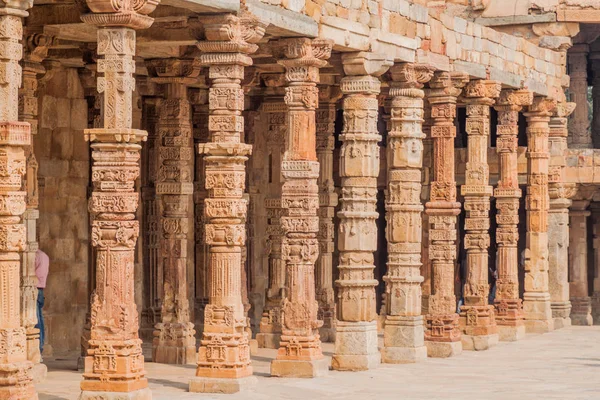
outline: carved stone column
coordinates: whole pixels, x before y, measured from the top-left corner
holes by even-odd
[[[205,240],[209,247],[208,303],[205,308],[205,321],[195,378],[190,381],[190,392],[208,392],[231,393],[239,391],[244,385],[253,381],[245,314],[242,302],[242,248],[245,244],[246,236],[245,226],[247,211],[247,203],[243,197],[246,177],[245,164],[251,151],[251,146],[242,142],[244,124],[242,113],[244,106],[244,93],[241,87],[241,81],[244,77],[244,68],[253,64],[248,55],[257,50],[256,42],[264,35],[264,26],[249,17],[241,17],[225,14],[203,19],[205,40],[198,43],[201,64],[209,67],[209,142],[199,145],[199,152],[204,154],[206,199],[204,211],[205,219]]]
[[[570,101],[579,105],[574,111],[569,121],[570,147],[575,148],[593,148],[591,131],[590,127],[588,103],[588,64],[587,60],[589,52],[589,44],[576,44],[567,51],[570,81],[570,85],[568,90],[570,94]]]
[[[140,196],[135,187],[135,182],[140,173],[141,142],[146,140],[146,131],[132,129],[132,115],[135,65],[136,29],[143,29],[152,25],[153,19],[144,15],[155,10],[157,2],[130,4],[128,9],[107,1],[89,2],[90,12],[82,15],[82,21],[98,26],[98,71],[101,75],[98,79],[98,91],[104,94],[104,128],[85,129],[85,138],[91,142],[93,191],[89,203],[89,211],[93,215],[91,241],[96,250],[96,288],[92,295],[91,316],[91,332],[81,387],[82,391],[80,399],[112,398],[117,391],[122,399],[150,399],[151,395],[145,375],[144,362],[138,331],[138,316],[134,296],[134,252],[139,231],[139,222],[135,220]]]
[[[528,124],[527,128],[528,142],[527,156],[528,164],[526,205],[527,213],[527,247],[525,253],[525,274],[523,304],[525,315],[525,325],[528,333],[543,333],[553,330],[553,320],[550,305],[550,298],[548,282],[548,221],[549,199],[548,186],[549,158],[549,121],[556,104],[553,100],[542,97],[535,97],[526,115]]]
[[[576,191],[575,184],[565,183],[566,179],[565,169],[568,131],[567,118],[575,108],[575,103],[559,103],[550,121],[549,148],[550,157],[549,174],[549,189],[550,201],[548,218],[549,276],[549,291],[551,299],[551,307],[555,330],[571,324],[570,314],[571,306],[569,299],[568,269],[569,265],[568,249],[569,243],[569,208],[571,204],[571,198]]]
[[[194,191],[193,195],[194,209],[194,230],[195,252],[195,308],[194,313],[196,336],[201,336],[204,329],[204,313],[206,304],[208,304],[208,264],[209,246],[207,246],[205,239],[205,228],[204,201],[208,195],[204,185],[205,179],[205,169],[203,156],[199,152],[195,152],[194,175]],[[208,122],[209,116],[208,91],[205,87],[195,91],[192,97],[193,114],[192,118],[193,126],[193,136],[195,146],[207,142],[209,138]]]
[[[592,118],[591,131],[593,144],[595,148],[600,148],[600,52],[595,52],[590,54],[591,68],[593,72],[592,89],[592,99],[593,103]],[[571,139],[570,135],[568,139]]]
[[[433,143],[433,174],[430,190],[430,198],[425,208],[429,219],[429,256],[432,266],[432,292],[429,298],[429,309],[426,318],[425,342],[429,357],[449,357],[462,353],[461,333],[458,327],[458,316],[456,312],[456,301],[454,291],[454,274],[456,258],[456,247],[457,235],[456,222],[460,209],[460,204],[456,200],[455,162],[454,141],[456,130],[454,123],[457,99],[468,80],[468,75],[461,73],[437,72],[429,83],[430,89],[426,92],[431,108],[431,117],[433,121],[431,136]]]
[[[350,53],[342,56],[346,76],[341,80],[341,89],[345,96],[343,100],[344,120],[343,134],[339,137],[343,144],[340,154],[340,175],[342,182],[341,208],[338,214],[339,220],[338,245],[340,253],[339,278],[336,282],[338,300],[335,347],[332,362],[333,370],[364,370],[377,367],[382,360],[377,345],[377,333],[375,287],[378,283],[373,274],[374,266],[373,252],[377,250],[377,179],[380,168],[380,157],[378,143],[381,139],[377,129],[378,113],[378,99],[381,83],[378,77],[388,70],[391,63],[381,56],[371,53]]]
[[[501,84],[495,81],[471,80],[463,92],[467,115],[466,130],[468,137],[467,161],[465,175],[465,183],[461,188],[461,192],[464,197],[464,208],[466,212],[464,246],[466,251],[467,263],[466,279],[464,289],[464,297],[465,303],[461,308],[459,323],[462,331],[462,344],[464,350],[486,350],[499,342],[495,317],[494,306],[488,303],[489,290],[488,275],[488,263],[490,239],[489,233],[490,227],[489,213],[491,196],[493,188],[489,184],[488,148],[490,130],[490,107],[500,94]]]
[[[35,263],[36,253],[39,247],[37,240],[37,221],[39,217],[38,202],[38,163],[33,150],[33,142],[25,151],[27,163],[26,177],[24,188],[27,194],[26,198],[27,208],[23,216],[27,234],[26,250],[23,254],[23,267],[21,271],[21,308],[22,326],[26,329],[27,341],[27,358],[34,363],[34,379],[44,378],[46,374],[46,366],[35,367],[41,363],[41,356],[39,347],[40,333],[39,329],[35,327],[37,323],[37,279],[35,271]],[[20,120],[30,123],[32,139],[38,133],[38,100],[37,96],[38,84],[38,77],[45,73],[45,68],[40,63],[46,58],[49,46],[54,38],[39,34],[33,34],[27,36],[23,64],[23,85],[20,91],[19,112]]]
[[[161,308],[161,321],[155,325],[153,344],[153,362],[177,364],[194,364],[196,360],[195,333],[193,324],[190,319],[187,278],[188,248],[192,234],[193,216],[192,204],[194,155],[191,119],[191,109],[186,86],[197,82],[201,67],[191,60],[179,59],[151,60],[148,65],[156,83],[165,85],[165,98],[159,101],[158,140],[158,156],[156,194],[160,200],[160,256],[163,266],[163,275],[159,277],[163,285],[163,294]]]
[[[316,136],[317,156],[320,166],[319,177],[317,181],[319,188],[319,231],[317,235],[319,242],[319,256],[315,264],[316,295],[319,306],[318,320],[323,320],[323,325],[319,330],[322,342],[335,342],[335,302],[333,284],[333,261],[335,226],[333,220],[335,213],[335,208],[338,204],[338,197],[334,187],[333,174],[333,153],[335,146],[335,141],[334,137],[337,101],[341,98],[341,92],[338,87],[330,85],[319,87],[319,107],[316,112]]]
[[[570,301],[572,306],[571,313],[571,321],[573,325],[592,325],[591,306],[591,300],[588,294],[588,278],[587,274],[588,260],[588,250],[587,219],[592,213],[587,209],[589,205],[589,201],[585,200],[573,200],[569,215],[570,219],[569,224],[569,285]]]
[[[597,203],[593,203],[591,207],[592,212],[593,230],[593,241],[594,255],[593,263],[594,267],[593,286],[593,293],[591,299],[592,313],[593,325],[600,325],[600,208]]]
[[[433,167],[433,142],[431,136],[431,127],[433,124],[431,117],[431,107],[426,96],[423,100],[424,106],[424,113],[422,129],[424,134],[423,143],[423,171],[422,182],[421,201],[423,204],[430,198],[430,189]],[[421,274],[424,280],[421,285],[422,293],[422,315],[427,315],[429,308],[429,297],[432,291],[431,263],[429,251],[429,219],[427,213],[422,213],[422,230],[421,253]]]
[[[3,49],[0,55],[0,70],[2,74],[0,81],[0,300],[2,306],[0,313],[0,400],[21,399],[38,399],[33,385],[31,370],[33,364],[28,359],[27,328],[30,324],[23,325],[21,318],[21,297],[20,292],[21,270],[26,269],[26,264],[21,265],[20,254],[27,250],[26,226],[21,218],[26,211],[27,192],[22,190],[22,179],[26,171],[26,150],[31,148],[31,128],[29,122],[19,122],[18,94],[21,83],[21,67],[19,63],[22,54],[23,20],[28,14],[25,10],[33,5],[28,2],[3,3],[0,9],[0,43]]]
[[[400,64],[391,67],[390,100],[391,113],[387,139],[388,195],[386,207],[388,254],[387,275],[383,278],[386,282],[386,307],[384,329],[384,348],[382,352],[383,363],[406,363],[422,361],[427,357],[427,350],[424,344],[423,318],[421,314],[421,283],[423,279],[420,272],[421,260],[422,220],[421,186],[423,159],[423,140],[425,136],[422,131],[423,115],[423,84],[431,79],[433,71],[424,65]]]
[[[282,245],[284,233],[282,229],[281,220],[282,213],[281,194],[282,186],[281,171],[282,159],[285,148],[287,106],[284,101],[284,93],[283,86],[285,82],[282,75],[271,75],[264,78],[267,87],[264,99],[260,109],[266,120],[266,146],[268,154],[268,171],[267,197],[264,204],[267,216],[268,254],[269,281],[266,296],[266,302],[260,322],[260,332],[257,336],[259,347],[270,348],[279,348],[281,337],[281,311],[284,295],[286,267],[282,255]]]
[[[318,306],[315,295],[314,264],[318,255],[318,245],[317,234],[319,229],[318,208],[318,186],[319,166],[316,153],[316,133],[315,110],[318,104],[318,90],[316,86],[319,79],[319,68],[325,66],[331,52],[331,42],[326,40],[300,38],[283,40],[277,43],[274,53],[285,70],[286,89],[285,102],[288,106],[285,151],[281,167],[283,181],[281,203],[283,211],[281,223],[284,234],[282,245],[282,259],[286,263],[285,286],[286,290],[281,314],[282,334],[277,357],[271,364],[271,376],[312,377],[327,373],[327,364],[322,353],[318,330],[323,322],[317,320]]]
[[[496,148],[499,158],[499,179],[498,184],[494,191],[497,213],[496,217],[497,227],[496,233],[497,251],[497,290],[495,300],[496,321],[500,340],[505,341],[514,341],[522,339],[525,335],[524,317],[522,301],[519,296],[519,263],[518,244],[519,204],[522,192],[519,186],[517,152],[518,148],[519,114],[523,107],[531,105],[534,96],[531,92],[523,90],[503,90],[494,108],[498,111],[497,140]]]

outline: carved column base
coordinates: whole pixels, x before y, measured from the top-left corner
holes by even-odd
[[[572,307],[571,312],[571,319],[572,325],[587,326],[591,326],[593,323],[592,315],[591,298],[589,297],[583,297],[581,298],[572,298],[570,299]]]
[[[447,314],[426,315],[426,322],[425,341],[438,342],[460,342],[461,333],[458,327],[458,314],[455,313]]]
[[[248,377],[234,379],[228,378],[217,378],[197,377],[190,380],[189,387],[189,392],[200,393],[214,393],[231,394],[247,390],[255,385],[257,381],[256,377],[252,376],[246,376]]]
[[[84,359],[85,369],[83,375],[84,379],[80,385],[82,392],[87,393],[81,395],[80,399],[117,398],[113,396],[103,397],[103,392],[118,392],[124,396],[132,391],[131,397],[122,397],[129,399],[151,399],[150,391],[147,392],[149,397],[144,397],[148,384],[147,380],[144,376],[143,364],[144,360],[141,347],[142,341],[138,339],[120,340],[102,339],[89,341],[88,355]]]
[[[153,346],[152,351],[152,361],[157,363],[172,364],[196,364],[196,348],[195,331],[192,323],[158,323],[154,332]]]
[[[385,363],[399,364],[420,362],[427,358],[427,349],[424,343],[423,316],[386,316],[384,331],[384,347],[382,350],[382,361]]]
[[[461,312],[459,318],[459,325],[463,334],[463,335],[478,336],[485,336],[497,334],[497,330],[494,317],[494,306],[490,305],[480,306],[470,305],[465,305],[461,307]]]
[[[267,303],[263,312],[259,327],[259,332],[256,336],[259,348],[265,348],[278,349],[281,338],[281,326],[280,322],[281,312],[281,300],[267,300]]]
[[[554,329],[558,329],[572,325],[570,316],[572,307],[570,301],[564,302],[551,302],[551,306],[552,314],[554,321]]]
[[[592,313],[593,324],[596,325],[600,325],[600,292],[595,292],[592,297],[591,299]]]
[[[546,333],[554,330],[554,322],[552,314],[549,294],[545,293],[537,295],[535,293],[524,294],[523,308],[525,315],[524,323],[525,323],[527,333]]]
[[[78,400],[95,400],[99,399],[108,400],[152,400],[152,394],[149,388],[146,388],[124,393],[120,392],[113,392],[91,391],[82,391]]]
[[[368,322],[350,322],[338,321],[336,327],[336,339],[334,353],[332,360],[332,366],[333,370],[350,371],[366,370],[378,367],[381,362],[381,355],[378,349],[377,325],[376,321]]]
[[[32,372],[31,370],[33,365],[30,361],[16,361],[2,359],[0,365],[0,400],[9,400],[18,399],[37,400],[38,396],[33,385]],[[5,349],[10,349],[11,345],[3,340],[1,343]],[[2,330],[11,336],[11,329]],[[21,336],[18,333],[12,336]]]
[[[462,353],[462,344],[460,341],[456,342],[439,342],[429,341],[425,340],[425,345],[427,349],[427,356],[434,358],[446,358],[456,356]]]
[[[520,340],[524,338],[526,334],[526,329],[523,321],[520,321],[520,324],[511,326],[509,325],[498,325],[498,332],[499,340],[502,341],[509,342],[516,341]]]

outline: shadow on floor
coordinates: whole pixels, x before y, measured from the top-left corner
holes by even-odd
[[[39,396],[39,400],[69,400],[66,398],[53,395],[48,395],[40,393],[37,395]]]
[[[164,379],[152,378],[148,378],[149,383],[158,384],[164,386],[170,387],[186,391],[188,391],[189,387],[189,383],[177,382]]]

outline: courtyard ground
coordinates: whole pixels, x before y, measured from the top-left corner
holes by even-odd
[[[194,375],[194,366],[172,366],[150,363],[145,365],[154,400],[196,399],[247,400],[335,400],[342,399],[381,400],[396,399],[409,400],[432,399],[481,400],[600,400],[600,326],[588,327],[570,327],[542,335],[528,335],[522,342],[502,343],[486,352],[464,352],[460,356],[448,359],[430,359],[418,364],[396,365],[383,364],[379,369],[361,372],[340,372],[332,371],[325,377],[310,379],[269,378],[269,364],[276,354],[275,350],[261,349],[258,356],[253,356],[254,371],[259,381],[251,390],[233,395],[215,395],[187,393],[188,379]],[[79,392],[80,373],[75,370],[77,361],[73,359],[47,360],[49,370],[47,379],[36,387],[42,400],[66,400],[77,399]],[[329,358],[333,349],[333,344],[323,344],[324,351]]]

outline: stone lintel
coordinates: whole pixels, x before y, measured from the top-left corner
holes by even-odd
[[[302,14],[281,8],[277,6],[266,4],[258,0],[247,0],[246,5],[249,11],[261,21],[269,24],[267,32],[273,36],[290,37],[308,37],[313,38],[319,36],[319,24],[311,18]],[[225,2],[236,2],[239,9],[240,0],[225,0]],[[209,3],[213,3],[213,0],[199,0],[202,2]],[[185,2],[190,0],[170,0]],[[321,36],[325,38],[330,36]]]
[[[453,62],[454,69],[452,70],[459,72],[464,72],[468,74],[473,78],[486,79],[487,75],[486,67],[482,64],[478,64],[457,60]]]
[[[560,19],[560,11],[557,19],[557,14],[549,13],[538,15],[520,15],[497,17],[482,17],[476,18],[474,22],[477,24],[485,26],[496,26],[517,25],[526,24],[543,23],[560,21],[564,21],[564,19]]]
[[[600,23],[600,10],[590,9],[562,9],[557,11],[556,21],[576,22],[593,23]]]
[[[160,4],[186,9],[196,13],[221,12],[239,12],[241,3],[239,0],[162,0]]]
[[[327,38],[333,40],[333,47],[335,50],[354,51],[367,51],[371,48],[370,29],[367,27],[357,22],[351,22],[346,19],[330,16],[322,17],[318,27],[318,33],[319,37]]]

